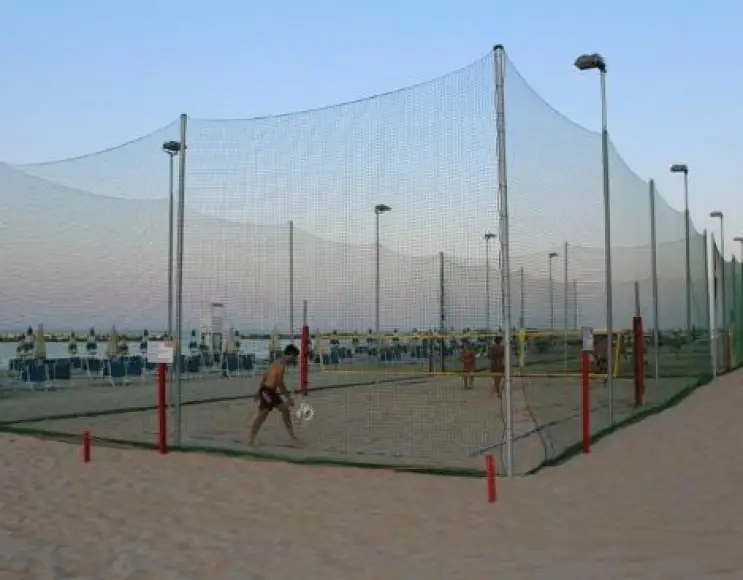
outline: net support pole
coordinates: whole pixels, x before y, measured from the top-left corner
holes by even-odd
[[[724,368],[727,373],[730,369],[729,346],[729,314],[727,310],[726,279],[726,265],[724,249],[724,220],[721,216],[720,221],[720,260],[721,266],[720,271],[721,285],[722,324],[724,353],[723,351],[723,360]]]
[[[524,270],[523,265],[520,269],[520,305],[519,326],[520,330],[525,328],[525,287]]]
[[[600,81],[602,120],[601,142],[602,146],[602,169],[605,241],[605,280],[606,302],[607,368],[607,384],[609,392],[609,411],[610,425],[614,425],[614,401],[615,397],[614,386],[613,357],[613,294],[612,270],[611,233],[610,179],[609,156],[609,145],[607,116],[606,82],[606,68],[600,71]]]
[[[289,327],[290,343],[294,344],[295,337],[294,314],[294,226],[293,221],[289,221]],[[306,325],[306,321],[304,321],[302,326]]]
[[[176,256],[176,285],[175,318],[174,372],[175,394],[174,400],[175,420],[175,446],[180,448],[182,443],[181,432],[182,423],[181,418],[182,390],[181,355],[183,312],[183,266],[184,244],[185,198],[186,165],[187,149],[187,116],[184,112],[180,118],[180,141],[181,145],[179,169],[177,233]]]
[[[731,299],[732,304],[731,313],[732,330],[729,333],[730,339],[731,363],[730,368],[734,367],[736,362],[734,358],[737,346],[736,343],[738,327],[737,292],[736,285],[736,257],[732,255],[731,265],[732,295]]]
[[[569,245],[567,241],[565,241],[564,246],[564,301],[563,305],[564,313],[564,372],[567,373],[568,369],[568,335],[569,317],[568,312],[569,294],[568,290],[569,286],[569,262],[568,255]]]
[[[688,183],[688,169],[683,172],[684,180],[685,234],[685,257],[686,313],[686,325],[687,335],[691,334],[691,286],[690,259],[690,217],[689,206]]]
[[[589,454],[591,441],[590,432],[590,415],[591,411],[590,402],[590,353],[583,344],[581,347],[581,362],[580,366],[581,370],[581,439],[582,454]]]
[[[573,280],[573,328],[577,330],[579,329],[578,322],[578,284],[577,280]]]
[[[504,352],[505,428],[504,436],[506,456],[505,467],[506,475],[512,478],[514,467],[512,393],[511,374],[512,344],[511,329],[509,229],[507,179],[505,92],[505,52],[502,45],[495,45],[494,50],[495,109],[496,117],[496,149],[498,176],[499,234],[502,269],[501,283],[504,302]]]
[[[174,226],[173,222],[174,202],[174,154],[168,154],[169,162],[169,232],[168,255],[168,305],[167,328],[168,339],[172,339],[173,327],[173,250]]]
[[[659,298],[658,291],[657,258],[656,223],[655,202],[656,195],[654,180],[651,179],[649,183],[650,219],[651,251],[652,300],[653,308],[653,333],[654,363],[654,384],[656,389],[658,388],[660,371],[659,366],[660,359],[659,346]]]
[[[445,324],[445,281],[444,258],[444,252],[439,252],[440,264],[440,322],[439,326],[440,330],[441,367],[441,373],[446,372],[445,357],[446,359],[444,334],[446,329]]]
[[[717,322],[716,309],[716,298],[715,293],[710,293],[709,247],[707,230],[705,229],[703,234],[704,240],[704,260],[705,288],[707,311],[709,340],[710,346],[710,358],[712,374],[713,379],[717,377],[717,358],[716,353],[717,349],[716,338],[716,326]],[[717,286],[713,280],[713,287]],[[713,241],[712,247],[714,247],[714,236]]]
[[[491,303],[490,280],[490,268],[489,245],[490,239],[486,233],[485,238],[485,328],[488,333],[491,331]]]

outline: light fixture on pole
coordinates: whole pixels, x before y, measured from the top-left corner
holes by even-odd
[[[557,258],[560,255],[556,252],[550,252],[548,255],[549,286],[550,310],[550,331],[552,332],[554,329],[554,291],[553,280],[552,267],[553,259]]]
[[[670,173],[676,173],[683,174],[684,182],[684,210],[685,232],[685,275],[686,297],[686,329],[688,335],[691,331],[691,285],[690,262],[690,220],[688,190],[688,176],[689,170],[687,164],[673,164],[670,168]]]
[[[496,234],[488,232],[483,235],[485,242],[485,251],[486,267],[485,292],[486,296],[485,298],[486,330],[490,332],[492,328],[491,321],[491,303],[490,280],[490,270],[489,247],[490,241],[496,238]]]
[[[605,59],[598,53],[580,55],[573,64],[580,71],[598,70],[600,74],[600,88],[602,120],[601,125],[602,168],[603,184],[605,243],[605,275],[606,297],[606,326],[607,342],[606,346],[607,384],[609,391],[609,406],[610,424],[614,424],[614,406],[613,347],[613,300],[611,250],[611,222],[609,166],[606,85],[606,78],[607,68]]]
[[[181,149],[181,142],[173,141],[168,141],[162,144],[162,150],[168,155],[169,161],[169,232],[168,255],[168,304],[167,327],[167,334],[170,339],[173,335],[172,321],[173,313],[173,265],[174,221],[174,159],[179,153]]]
[[[376,218],[376,242],[375,246],[376,250],[375,271],[376,272],[375,283],[375,332],[378,336],[380,332],[380,215],[387,212],[391,211],[391,207],[384,204],[378,204],[374,207],[374,211]]]

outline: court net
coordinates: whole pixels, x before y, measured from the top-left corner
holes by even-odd
[[[184,175],[182,271],[176,242],[174,289],[183,271],[180,355],[174,366],[181,375],[182,447],[247,453],[247,425],[255,406],[251,398],[266,366],[288,342],[298,342],[302,325],[310,328],[309,393],[317,416],[303,428],[309,443],[303,451],[286,450],[279,422],[268,421],[262,453],[298,460],[326,460],[479,471],[484,453],[504,449],[502,400],[489,396],[491,378],[482,370],[471,391],[462,389],[461,349],[465,341],[478,351],[478,366],[487,367],[486,345],[511,321],[516,469],[522,473],[570,454],[579,440],[578,332],[581,327],[606,328],[600,137],[563,118],[533,91],[510,62],[505,62],[505,117],[509,198],[509,273],[503,276],[498,197],[494,65],[499,57],[494,52],[459,70],[413,87],[343,105],[275,117],[230,120],[184,119],[122,146],[71,160],[13,167],[0,164],[0,183],[11,219],[3,225],[0,315],[5,329],[0,419],[6,429],[74,435],[87,428],[100,437],[154,444],[155,374],[145,344],[177,328],[177,313],[168,307],[169,186],[177,193],[181,167]],[[594,436],[678,399],[716,370],[725,371],[741,361],[740,318],[743,289],[740,267],[723,261],[706,236],[691,226],[687,277],[684,217],[631,171],[612,147],[610,155],[612,197],[614,333],[609,351],[614,367],[614,391],[608,391],[606,361],[597,360],[593,374]],[[646,379],[646,405],[635,407],[635,382],[638,372]],[[655,202],[656,272],[652,270],[650,198]],[[642,318],[643,365],[637,366],[638,339],[632,328]],[[186,138],[186,155],[166,146]],[[300,385],[297,368],[288,374],[289,385]]]

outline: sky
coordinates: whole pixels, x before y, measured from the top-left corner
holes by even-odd
[[[575,71],[571,65],[577,53],[599,51],[608,61],[609,122],[612,140],[630,167],[643,179],[655,178],[659,190],[674,208],[683,205],[681,177],[668,174],[669,164],[682,161],[690,166],[690,207],[695,224],[717,231],[719,223],[706,217],[712,209],[726,213],[726,238],[743,233],[743,217],[734,209],[743,175],[739,135],[743,129],[742,81],[732,73],[743,60],[743,49],[736,39],[743,6],[721,0],[684,6],[663,2],[596,3],[589,12],[584,1],[458,2],[429,1],[425,5],[397,0],[361,3],[321,0],[312,3],[220,0],[170,3],[133,0],[126,2],[4,0],[0,5],[0,75],[3,85],[0,110],[0,160],[13,164],[71,157],[116,145],[162,127],[183,112],[205,118],[247,118],[313,108],[393,90],[455,70],[484,55],[496,42],[504,45],[512,62],[535,90],[558,111],[587,128],[598,129],[599,109],[595,79]],[[729,255],[734,245],[729,238],[726,249]]]
[[[456,138],[473,133],[470,149],[483,149],[462,162],[477,203],[462,211],[478,232],[495,220],[474,206],[491,197],[490,134],[466,125],[484,117],[490,104],[486,65],[473,65],[497,44],[504,45],[510,60],[531,89],[560,114],[593,132],[599,128],[600,112],[597,76],[576,71],[571,64],[579,53],[600,52],[608,62],[609,131],[615,148],[639,179],[618,167],[614,203],[650,177],[672,208],[683,208],[682,178],[667,171],[673,162],[690,166],[690,209],[696,227],[719,231],[719,221],[707,217],[712,209],[725,212],[726,255],[740,251],[731,238],[743,232],[743,217],[734,209],[743,177],[741,134],[743,130],[742,82],[734,73],[743,59],[737,23],[743,21],[743,6],[720,1],[684,6],[661,2],[596,3],[588,12],[586,2],[430,2],[378,1],[374,3],[229,1],[127,2],[4,0],[0,2],[0,161],[16,165],[70,158],[109,148],[171,126],[142,145],[154,150],[182,111],[201,119],[248,119],[323,107],[407,87],[469,66],[474,73],[458,73],[415,94],[437,111],[453,113],[428,133],[412,134],[387,128],[387,138],[406,143],[409,152],[418,140],[416,186],[448,190],[448,203],[458,203],[452,182],[462,175],[424,175],[426,162],[443,153],[429,142],[436,133],[450,137],[443,162],[458,163]],[[575,189],[568,204],[571,179],[594,191],[599,175],[582,176],[569,169],[560,174],[560,160],[593,159],[595,144],[577,129],[571,133],[523,88],[513,93],[527,104],[507,103],[518,123],[532,125],[509,143],[516,162],[511,173],[514,215],[529,211],[541,230],[556,210],[564,212],[563,223],[554,225],[549,244],[563,242],[565,234],[600,216],[600,199],[588,209],[578,205],[587,192]],[[319,164],[310,153],[292,150],[294,135],[308,135],[300,117],[285,127],[280,119],[223,129],[217,124],[193,125],[207,152],[210,144],[222,147],[208,183],[201,183],[206,194],[222,191],[220,162],[224,162],[226,188],[275,187],[268,177],[226,175],[235,161],[223,147],[231,143],[239,155],[264,125],[268,134],[285,140],[284,159],[252,160],[280,171],[295,162],[316,168],[338,153],[342,160],[343,139],[336,139]],[[321,117],[324,130],[374,114],[410,114],[403,97],[356,106],[353,119]],[[85,179],[94,181],[106,172],[108,186],[116,186],[118,177],[104,155],[87,164]],[[530,167],[519,166],[524,151],[538,163],[542,155],[551,155],[551,187]],[[349,202],[342,227],[352,234],[363,229],[365,244],[372,240],[372,222],[366,217],[357,224],[349,214]],[[119,159],[131,178],[150,169],[137,163],[137,146]],[[403,180],[396,172],[408,161],[379,150],[371,153],[387,160],[390,181]],[[398,211],[385,217],[390,250],[396,250],[389,229],[408,236]],[[352,190],[365,205],[376,195],[351,182],[330,184]],[[469,234],[458,241],[465,254],[482,251],[481,240]],[[266,201],[265,210],[284,220],[292,217],[277,199]],[[330,187],[320,180],[305,185],[305,196],[324,192]],[[446,217],[425,215],[429,230],[447,226]],[[249,201],[229,199],[242,214],[250,215]],[[430,211],[423,199],[416,206],[411,192],[409,212]],[[334,224],[298,222],[319,233]],[[160,184],[165,170],[160,155],[153,161]],[[462,106],[455,93],[460,84],[471,98]],[[56,166],[82,175],[75,164]],[[224,218],[221,208],[208,208],[207,213]],[[480,182],[471,176],[487,164]],[[519,208],[520,199],[541,206]],[[354,170],[364,180],[364,164]],[[624,223],[633,220],[624,206]],[[191,188],[198,203],[199,187]],[[534,232],[522,231],[524,241]]]

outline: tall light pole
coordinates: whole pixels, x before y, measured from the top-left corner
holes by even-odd
[[[550,310],[550,331],[552,332],[554,329],[554,293],[553,278],[552,267],[553,259],[557,258],[559,254],[556,252],[550,252],[548,255],[549,286]]]
[[[485,284],[486,288],[485,290],[486,298],[485,296],[486,330],[491,331],[491,303],[490,280],[490,270],[489,247],[489,243],[491,240],[496,238],[496,235],[490,232],[488,232],[483,236],[485,241],[486,277]]]
[[[610,424],[614,424],[614,411],[613,348],[613,300],[611,254],[611,221],[608,141],[606,88],[606,77],[607,69],[605,59],[600,55],[595,53],[581,55],[575,60],[574,65],[579,71],[598,70],[600,74],[600,89],[602,118],[601,125],[602,164],[604,209],[605,245],[606,326],[607,342],[606,346],[607,384],[609,391],[609,406]]]
[[[723,329],[725,332],[725,344],[727,344],[727,340],[728,316],[726,302],[726,286],[725,271],[724,232],[724,214],[720,211],[714,211],[709,214],[711,218],[720,220],[720,239],[721,269],[721,296],[723,319]],[[727,352],[727,347],[724,351]]]
[[[380,215],[387,212],[391,211],[391,207],[384,204],[377,204],[374,209],[374,211],[376,218],[376,252],[375,269],[376,273],[375,284],[375,331],[377,335],[380,333]]]
[[[685,246],[685,262],[686,306],[686,329],[688,335],[691,331],[691,284],[690,261],[690,219],[688,193],[688,174],[689,172],[687,164],[673,164],[670,168],[671,173],[683,173],[684,183]]]
[[[173,311],[173,251],[174,229],[174,157],[179,154],[181,147],[180,142],[174,141],[168,141],[162,144],[163,151],[168,155],[169,161],[169,232],[168,255],[168,301],[167,334],[171,339],[173,335],[172,321]]]

